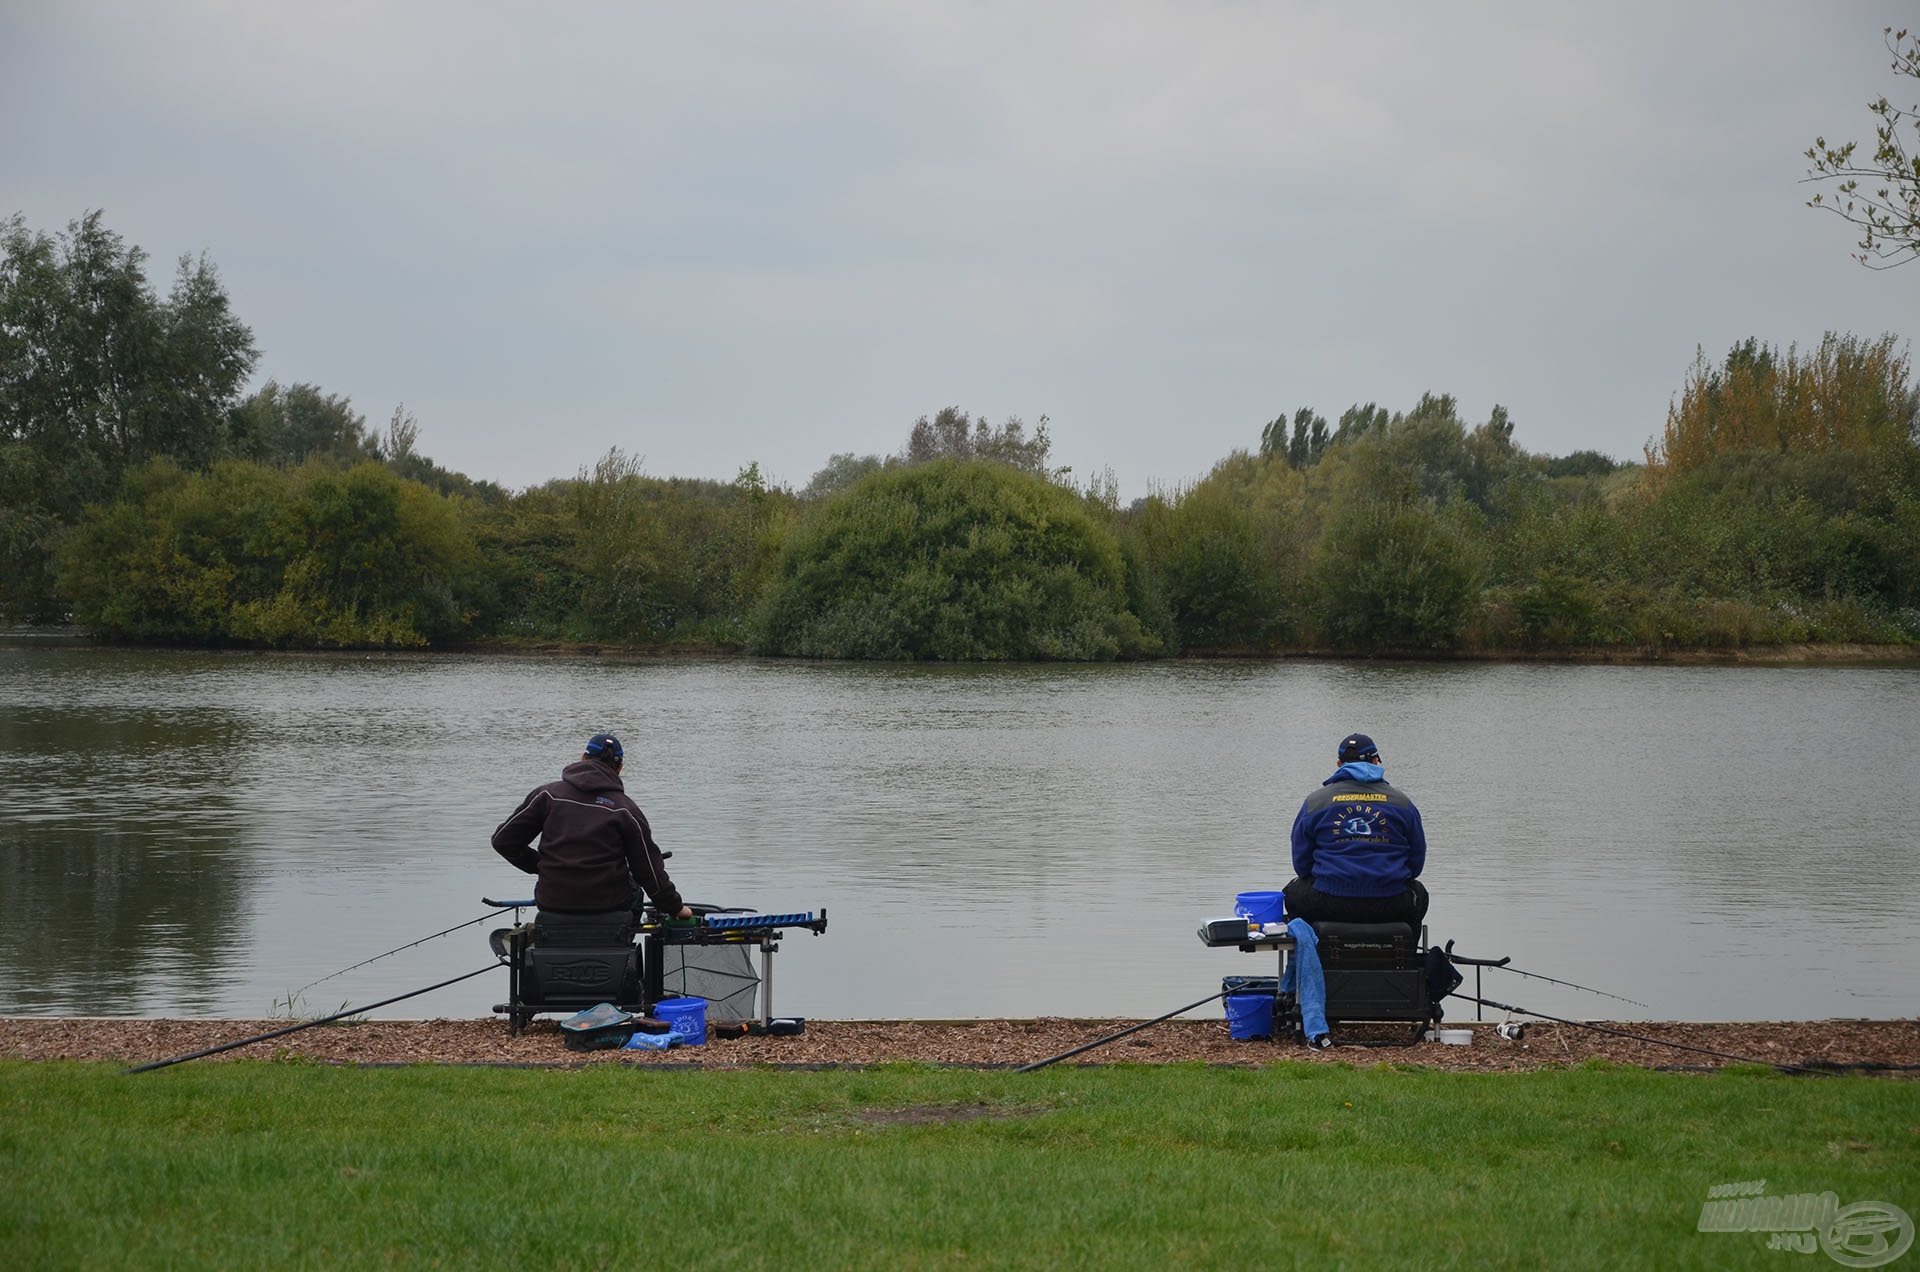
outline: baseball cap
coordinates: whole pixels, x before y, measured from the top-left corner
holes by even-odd
[[[590,757],[618,763],[622,761],[624,752],[620,740],[612,734],[602,733],[593,736],[585,746],[584,753]]]
[[[1337,757],[1340,762],[1363,761],[1378,758],[1378,752],[1374,742],[1369,736],[1362,733],[1354,733],[1343,739],[1338,748]]]

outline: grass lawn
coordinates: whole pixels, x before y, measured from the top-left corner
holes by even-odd
[[[353,1069],[298,1063],[201,1063],[134,1077],[103,1064],[0,1062],[0,1258],[8,1267],[970,1268],[1805,1268],[1840,1265],[1767,1248],[1767,1236],[1695,1231],[1710,1186],[1764,1178],[1768,1194],[1835,1191],[1841,1204],[1882,1200],[1920,1216],[1920,1083],[1741,1072],[1686,1076],[1601,1067],[1493,1076],[1284,1063],[1261,1069],[1105,1066],[1013,1074],[899,1066],[860,1071]],[[1890,1266],[1920,1268],[1920,1251]]]

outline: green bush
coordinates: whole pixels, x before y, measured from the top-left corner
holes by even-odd
[[[473,554],[470,534],[455,503],[370,463],[344,470],[311,465],[290,471],[230,460],[193,474],[163,459],[130,473],[118,501],[89,513],[62,546],[60,587],[73,601],[76,621],[100,636],[116,639],[192,643],[248,642],[282,646],[415,646],[457,634],[468,619],[462,593],[472,585]]]
[[[30,444],[0,440],[0,616],[30,623],[58,623],[66,618],[72,603],[57,589],[55,548],[66,528],[68,511],[83,508],[87,491],[102,481],[84,455],[72,454],[58,459]]]
[[[1127,607],[1126,566],[1116,538],[1074,493],[1033,475],[994,462],[948,460],[874,473],[817,507],[787,538],[753,622],[749,645],[755,652],[819,657],[912,660],[1107,659],[1159,651],[1159,642]]]
[[[1525,643],[1530,647],[1563,647],[1599,643],[1597,621],[1600,603],[1596,588],[1587,580],[1551,570],[1539,570],[1527,586],[1516,590],[1511,599]]]
[[[733,483],[647,477],[633,460],[615,450],[578,478],[555,481],[486,505],[477,518],[479,545],[491,588],[487,608],[474,627],[478,634],[523,638],[655,643],[680,641],[738,647],[744,643],[746,615],[761,590],[796,500],[789,491],[768,488],[750,464]]]
[[[271,552],[284,563],[278,587],[270,595],[250,596],[236,607],[233,635],[274,645],[418,645],[459,633],[466,618],[458,591],[472,560],[471,536],[453,502],[370,462],[345,470],[311,466],[296,470],[293,495],[272,524]]]
[[[476,636],[558,639],[585,635],[573,628],[584,587],[578,564],[579,527],[564,483],[549,482],[477,510],[473,525],[485,588],[472,630]]]
[[[1159,652],[1170,654],[1180,652],[1182,643],[1173,608],[1168,598],[1166,583],[1156,565],[1149,545],[1138,531],[1128,525],[1115,525],[1114,531],[1123,559],[1126,610],[1138,619],[1145,635],[1141,643],[1142,654],[1151,651],[1157,641]]]
[[[1279,591],[1274,562],[1252,513],[1217,482],[1203,482],[1168,510],[1160,530],[1162,555],[1160,569],[1173,619],[1183,647],[1215,650],[1257,648],[1265,644],[1275,625]]]
[[[126,475],[119,500],[103,507],[91,507],[61,547],[58,584],[73,603],[75,620],[94,634],[113,639],[187,643],[216,643],[232,637],[236,596],[265,594],[278,572],[278,563],[268,561],[262,534],[288,498],[288,474],[250,464],[226,464],[204,474],[187,473],[169,460],[157,460]]]
[[[1320,622],[1335,647],[1374,651],[1423,651],[1455,649],[1481,598],[1484,573],[1478,545],[1462,517],[1446,515],[1424,503],[1391,504],[1360,500],[1342,506],[1326,531],[1315,576]]]
[[[572,485],[578,572],[582,586],[575,617],[583,634],[601,638],[648,641],[667,640],[687,626],[741,611],[732,585],[737,545],[730,541],[733,520],[728,487],[715,483],[645,477],[634,463],[615,453],[600,463],[592,477]]]

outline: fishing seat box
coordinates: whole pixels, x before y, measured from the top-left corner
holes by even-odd
[[[639,1013],[645,1009],[642,954],[637,942],[614,944],[570,944],[563,940],[536,944],[534,924],[490,932],[490,945],[509,967],[509,1001],[494,1008],[508,1016],[510,1032],[516,1036],[541,1011],[581,1011],[603,1003]]]
[[[1418,946],[1417,931],[1407,923],[1368,924],[1336,921],[1313,922],[1326,986],[1326,1012],[1329,1022],[1415,1022],[1424,1027],[1430,1014],[1424,957]]]
[[[640,973],[637,949],[632,945],[607,947],[557,948],[536,945],[527,949],[523,975],[522,994],[527,1003],[556,1008],[578,1005],[591,1006],[599,1003],[636,1004],[640,1001]]]

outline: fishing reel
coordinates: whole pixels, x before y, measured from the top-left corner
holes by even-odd
[[[1523,1040],[1527,1022],[1509,1019],[1497,1023],[1495,1027],[1496,1036],[1503,1040],[1511,1042],[1518,1042]]]

